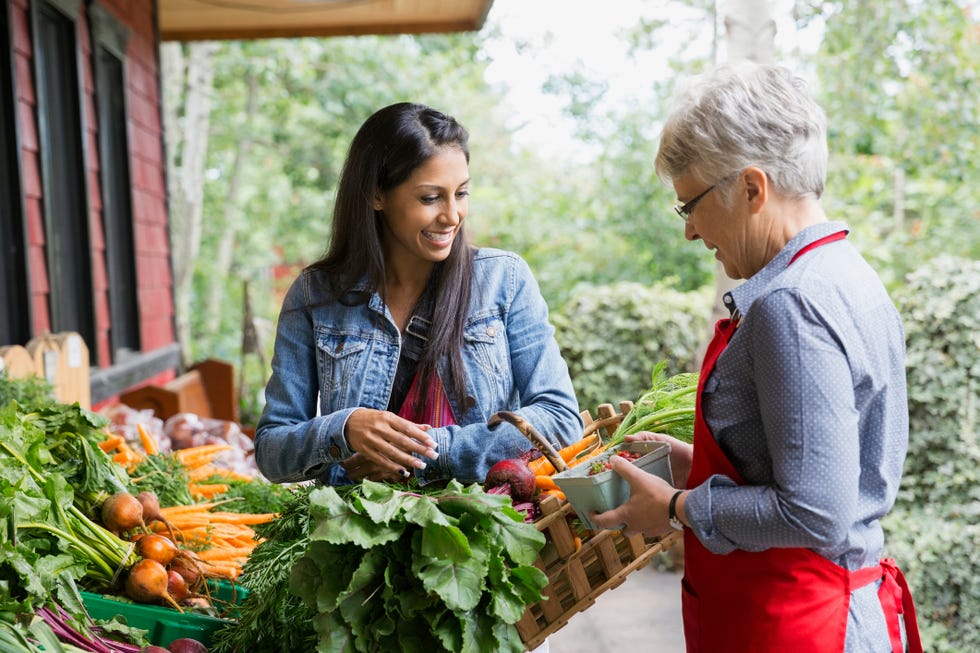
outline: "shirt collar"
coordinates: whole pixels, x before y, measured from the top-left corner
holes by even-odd
[[[724,294],[723,303],[733,316],[736,310],[744,314],[755,300],[761,295],[766,287],[780,274],[785,270],[794,256],[802,249],[808,245],[820,239],[837,232],[849,229],[845,223],[838,221],[832,221],[813,225],[802,230],[791,239],[770,262],[759,271],[739,286]]]

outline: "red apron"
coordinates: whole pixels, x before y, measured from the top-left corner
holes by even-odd
[[[911,594],[894,560],[884,559],[877,565],[851,572],[807,548],[773,548],[759,552],[737,550],[725,555],[713,554],[705,548],[689,528],[684,530],[684,578],[682,584],[682,605],[687,653],[755,653],[791,651],[795,653],[841,653],[844,649],[850,592],[878,580],[883,581],[878,593],[886,617],[893,653],[903,652],[899,614],[904,616],[910,653],[922,653]],[[718,445],[703,418],[701,403],[704,384],[720,355],[737,328],[738,320],[721,320],[716,324],[714,337],[707,350],[699,379],[694,434],[694,456],[687,488],[697,487],[713,474],[726,475],[739,485],[745,483]],[[817,241],[800,251],[792,261],[808,250],[846,236],[844,231]]]

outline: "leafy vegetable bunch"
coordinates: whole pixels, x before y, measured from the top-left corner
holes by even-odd
[[[524,648],[514,625],[522,616],[527,605],[540,600],[548,577],[533,565],[546,540],[533,524],[525,523],[523,515],[512,508],[510,497],[486,494],[478,484],[465,487],[454,480],[440,490],[403,490],[391,485],[366,481],[348,488],[319,487],[310,493],[311,534],[308,551],[295,562],[289,581],[290,590],[317,612],[313,624],[319,636],[318,652],[416,651],[428,653],[440,650],[463,653],[493,651],[520,653]]]
[[[699,375],[695,373],[682,373],[667,377],[665,361],[661,361],[653,368],[650,388],[642,394],[614,432],[609,441],[609,447],[622,442],[625,435],[634,434],[641,431],[658,432],[673,436],[688,443],[693,442],[693,434],[696,394]]]
[[[129,546],[86,515],[93,502],[124,484],[125,472],[116,469],[97,447],[101,435],[99,418],[81,408],[43,401],[34,406],[23,406],[14,399],[0,409],[0,648],[4,653],[82,651],[97,651],[101,653],[136,652],[140,647],[105,638],[105,627],[93,624],[84,611],[77,583],[100,587],[110,584],[118,569],[133,558]],[[132,641],[142,641],[142,634],[114,623],[112,627]]]

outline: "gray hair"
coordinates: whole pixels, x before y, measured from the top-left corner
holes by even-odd
[[[714,184],[733,179],[741,170],[754,165],[765,171],[776,192],[789,197],[822,196],[827,170],[826,116],[822,108],[808,95],[806,82],[783,67],[745,62],[739,64],[722,66],[709,73],[696,77],[678,95],[664,125],[655,162],[656,173],[666,182],[689,174],[706,184]],[[719,187],[725,202],[731,202],[733,189]]]

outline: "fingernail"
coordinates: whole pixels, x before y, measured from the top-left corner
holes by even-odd
[[[433,440],[430,444],[430,448],[435,449],[439,448],[438,447],[438,442]]]
[[[430,450],[426,452],[426,457],[430,458],[432,460],[437,460],[439,456],[438,452],[437,452],[433,450]]]
[[[399,471],[402,477],[407,478],[411,476],[410,472],[404,469],[399,470]]]
[[[415,464],[416,468],[421,470],[426,468],[426,463],[420,460],[417,460]]]

